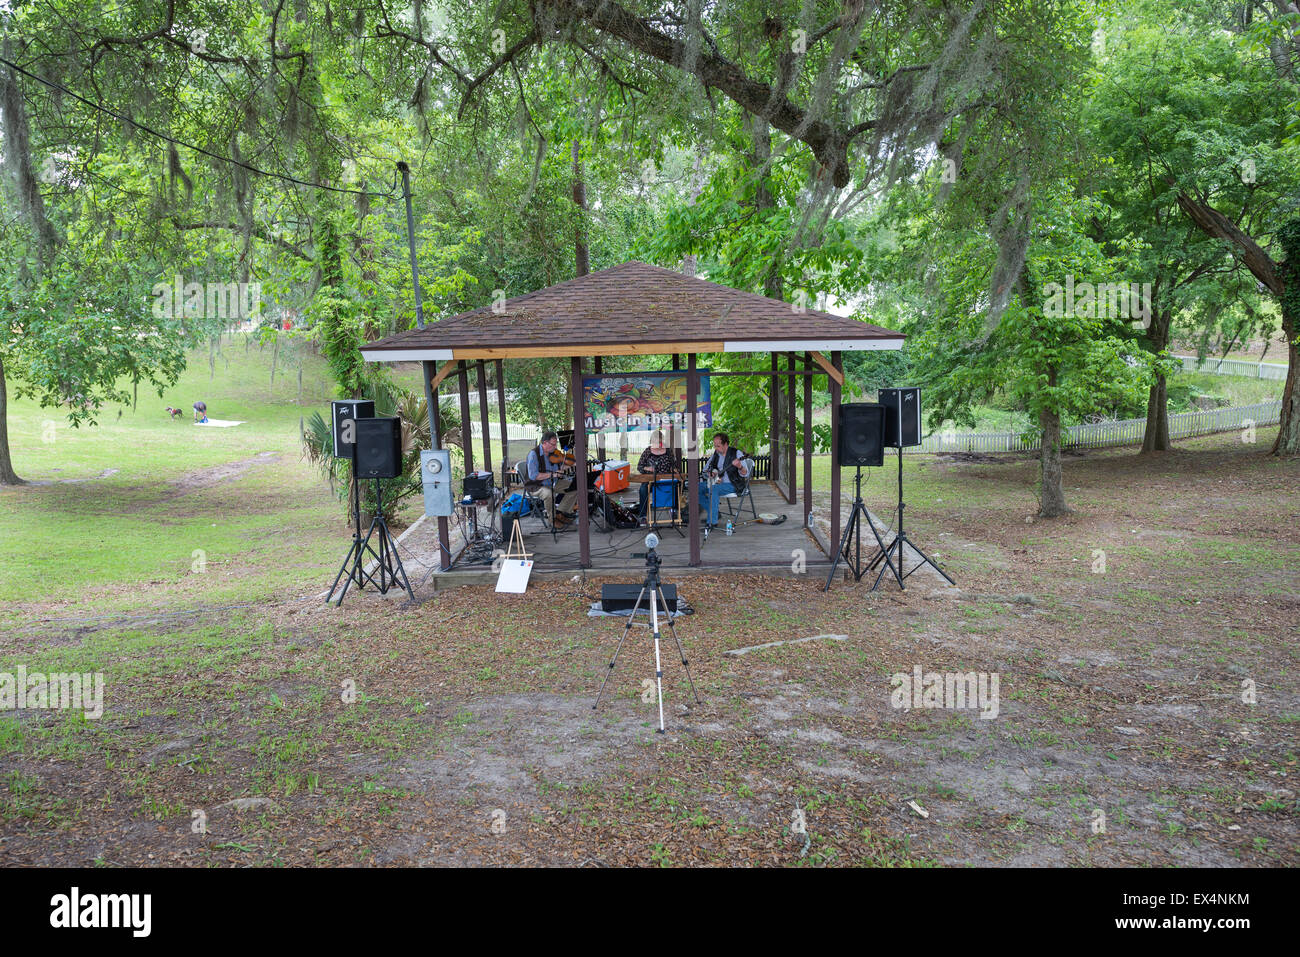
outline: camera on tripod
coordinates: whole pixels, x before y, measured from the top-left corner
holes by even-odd
[[[644,610],[648,613],[654,648],[656,693],[658,701],[659,733],[665,732],[662,687],[663,674],[660,659],[660,618],[661,610],[665,617],[687,677],[695,701],[698,705],[700,701],[691,677],[688,662],[676,633],[668,603],[659,578],[661,559],[656,550],[661,540],[653,531],[646,536],[645,543],[647,551],[642,553],[632,553],[632,557],[644,557],[646,561],[646,576],[614,653],[592,709],[597,709],[623,646],[639,612],[643,611],[643,602],[649,601]]]

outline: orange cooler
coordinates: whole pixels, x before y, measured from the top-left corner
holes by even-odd
[[[626,461],[605,462],[604,470],[596,481],[597,489],[607,494],[627,490],[629,483],[630,462]]]

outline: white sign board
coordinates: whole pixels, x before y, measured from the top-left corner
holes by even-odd
[[[508,558],[503,561],[495,591],[499,593],[525,593],[533,564],[533,560],[514,558]]]

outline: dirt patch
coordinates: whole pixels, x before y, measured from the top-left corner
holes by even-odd
[[[280,452],[266,451],[251,457],[231,463],[227,463],[188,473],[179,479],[169,483],[175,494],[167,495],[165,500],[234,480],[252,468],[277,461],[280,457]]]

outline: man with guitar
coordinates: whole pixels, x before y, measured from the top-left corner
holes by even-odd
[[[567,475],[562,466],[566,459],[563,452],[557,452],[558,438],[556,432],[547,430],[543,433],[540,443],[529,452],[521,470],[525,488],[544,500],[551,507],[556,525],[562,527],[570,524],[575,518],[573,506],[576,495],[575,483],[571,480],[567,488],[559,489],[556,483]]]
[[[750,463],[741,450],[729,446],[729,436],[724,432],[716,432],[713,437],[714,452],[705,463],[705,472],[709,482],[700,484],[699,495],[700,507],[708,511],[708,524],[710,528],[716,527],[719,516],[719,502],[722,495],[743,492],[751,473]]]

